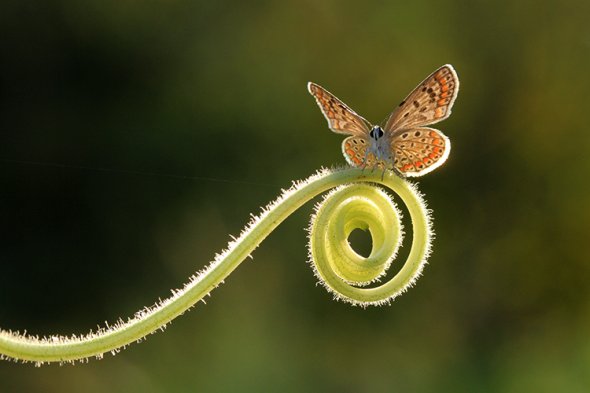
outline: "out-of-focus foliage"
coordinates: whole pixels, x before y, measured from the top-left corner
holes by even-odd
[[[0,257],[0,326],[33,334],[84,333],[103,321],[127,316],[166,295],[220,251],[258,209],[296,179],[304,178],[321,166],[344,164],[339,147],[341,136],[331,133],[304,85],[309,79],[324,85],[368,119],[378,123],[420,80],[443,63],[454,64],[462,84],[452,117],[439,125],[454,145],[448,163],[419,181],[434,214],[437,235],[432,258],[417,286],[388,307],[363,310],[331,301],[306,265],[305,228],[311,208],[298,212],[277,230],[211,297],[160,333],[118,355],[85,365],[41,368],[0,362],[0,392],[183,392],[187,391],[490,392],[586,392],[590,383],[590,252],[587,246],[590,234],[590,128],[586,114],[590,106],[590,3],[586,1],[222,1],[64,1],[59,2],[9,1],[0,3],[0,213],[3,229]]]

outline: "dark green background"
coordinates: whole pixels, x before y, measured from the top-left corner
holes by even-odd
[[[378,123],[423,78],[443,63],[454,64],[462,86],[451,118],[439,125],[452,141],[453,149],[446,165],[419,180],[435,218],[434,252],[418,285],[388,307],[363,310],[336,302],[318,285],[306,261],[306,228],[311,203],[289,218],[212,296],[161,332],[113,357],[83,365],[41,367],[0,362],[0,392],[259,392],[263,391],[406,392],[587,392],[590,385],[590,248],[590,128],[588,124],[590,80],[590,3],[586,1],[291,1],[9,1],[0,3],[0,210],[3,232],[0,249],[0,327],[42,335],[84,333],[104,322],[126,317],[177,287],[214,257],[249,219],[293,180],[305,178],[320,167],[344,164],[339,147],[342,136],[331,133],[304,85],[310,79],[325,86],[368,119]]]

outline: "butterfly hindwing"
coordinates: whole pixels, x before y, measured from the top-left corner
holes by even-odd
[[[433,128],[423,127],[399,131],[391,141],[391,147],[394,157],[393,166],[401,173],[406,176],[414,177],[423,175],[437,168],[445,162],[450,152],[450,141],[442,132]]]
[[[376,167],[382,169],[390,167],[385,161],[377,159],[374,154],[369,148],[369,141],[363,137],[355,136],[351,136],[343,140],[342,147],[342,151],[346,160],[351,166],[365,168],[372,168]]]

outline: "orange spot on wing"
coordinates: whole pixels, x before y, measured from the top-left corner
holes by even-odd
[[[437,107],[435,110],[435,117],[439,118],[443,116],[444,114],[444,109],[441,107]]]
[[[439,97],[443,98],[447,98],[449,94],[448,91],[445,91],[439,95],[441,96]]]
[[[449,89],[449,86],[447,84],[443,84],[441,87],[442,92],[446,93]]]
[[[400,170],[403,172],[406,172],[411,169],[413,168],[413,164],[408,164],[404,165]]]
[[[434,153],[430,153],[428,156],[431,158],[429,159],[435,160],[437,156],[437,154],[433,152]]]
[[[348,147],[345,151],[348,156],[355,164],[360,165],[361,163],[361,162],[360,158],[358,158],[353,150],[349,148]]]
[[[348,148],[349,149],[345,149],[347,150],[345,151],[347,155],[351,156],[349,157],[353,157],[355,156],[355,152],[352,149]]]
[[[435,155],[439,153],[441,150],[441,148],[437,146],[436,145],[433,149],[433,153],[431,154],[435,154]]]
[[[438,100],[437,104],[439,105],[437,106],[442,106],[446,104],[446,99],[444,98],[440,98],[442,99]]]

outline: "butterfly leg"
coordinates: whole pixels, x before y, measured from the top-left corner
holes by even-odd
[[[403,174],[397,167],[393,166],[392,166],[391,170],[399,177],[404,178],[407,176]]]
[[[362,164],[362,171],[363,173],[366,167],[367,167],[368,157],[368,150],[366,150],[364,156]]]

